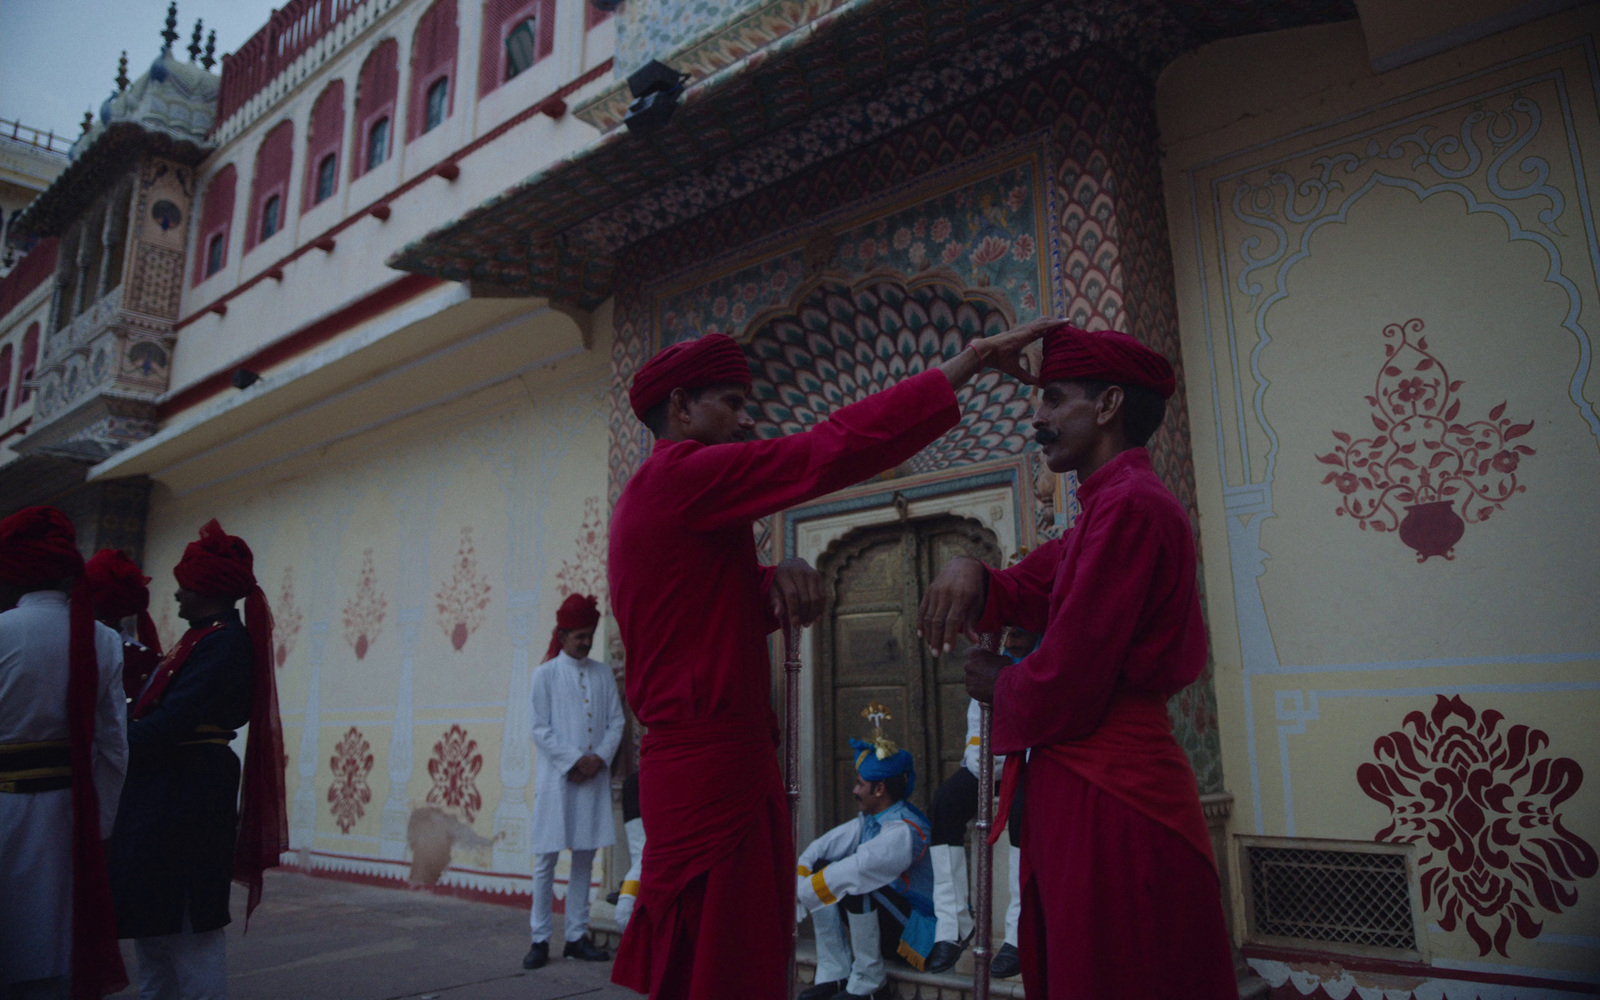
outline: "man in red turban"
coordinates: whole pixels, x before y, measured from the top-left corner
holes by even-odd
[[[638,898],[617,957],[613,980],[659,1000],[787,997],[785,971],[793,933],[795,848],[776,754],[777,724],[769,702],[772,676],[766,638],[783,621],[808,625],[822,612],[821,578],[799,559],[772,567],[758,563],[752,522],[892,469],[954,426],[960,415],[954,392],[987,365],[1031,382],[1020,353],[1044,333],[1034,323],[991,338],[978,338],[936,367],[835,412],[807,432],[773,439],[747,440],[755,425],[746,408],[752,383],[743,351],[732,338],[714,334],[666,348],[637,373],[630,389],[631,408],[656,439],[652,452],[625,487],[611,519],[608,569],[613,610],[627,654],[627,702],[648,732],[641,745],[640,807],[647,832]]]
[[[150,578],[143,575],[137,563],[118,549],[105,549],[98,552],[86,562],[85,572],[96,616],[102,623],[120,632],[124,619],[136,617],[135,638],[123,637],[123,683],[126,696],[130,702],[140,693],[161,660],[160,638],[148,610]]]
[[[1170,730],[1166,701],[1198,678],[1208,657],[1192,529],[1185,509],[1156,477],[1145,445],[1160,425],[1177,381],[1169,361],[1126,334],[1061,326],[1047,334],[1034,432],[1052,472],[1077,472],[1082,513],[1060,539],[1045,543],[1011,569],[994,570],[966,557],[951,561],[929,589],[920,610],[920,631],[934,652],[948,651],[955,636],[1015,626],[1044,635],[1037,649],[1017,663],[974,647],[966,656],[967,687],[974,698],[994,705],[993,748],[1006,759],[998,814],[1003,824],[1014,795],[1024,791],[1020,812],[1022,909],[1018,934],[1023,978],[1029,996],[1061,1000],[1131,997],[1233,1000],[1237,991],[1215,863],[1192,769]]]
[[[615,842],[609,767],[621,742],[625,719],[614,676],[607,664],[588,658],[600,616],[595,596],[572,594],[559,607],[547,660],[533,671],[531,682],[531,736],[537,750],[530,835],[534,863],[530,920],[531,946],[522,963],[528,970],[542,967],[549,959],[555,869],[561,850],[571,851],[565,913],[563,957],[592,961],[609,961],[611,954],[595,945],[589,936],[589,892],[594,854]]]
[[[226,995],[224,927],[229,923],[229,879],[248,886],[246,919],[260,900],[263,869],[276,866],[287,845],[283,746],[272,658],[272,618],[253,572],[253,556],[247,544],[208,521],[175,568],[178,610],[190,627],[163,660],[128,712],[129,776],[112,841],[112,877],[119,933],[136,941],[141,992],[150,996]],[[230,747],[238,728],[249,723],[241,792],[240,761]],[[245,600],[243,621],[235,606]]]
[[[102,841],[111,831],[126,768],[125,715],[119,637],[94,621],[73,525],[58,509],[33,506],[0,521],[0,583],[14,607],[0,614],[0,995],[63,996],[69,981],[72,1000],[93,1000],[126,986],[127,978],[117,946]]]

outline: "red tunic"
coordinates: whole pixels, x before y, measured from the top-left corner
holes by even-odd
[[[993,746],[1011,764],[1006,786],[1025,773],[1019,942],[1027,996],[1060,1000],[1237,998],[1237,990],[1216,872],[1192,771],[1170,731],[1164,702],[1199,676],[1206,661],[1207,641],[1198,592],[1196,556],[1186,512],[1153,472],[1147,451],[1137,448],[1124,452],[1091,475],[1078,489],[1083,513],[1062,539],[1047,543],[1010,570],[992,571],[982,630],[1009,624],[1044,633],[1038,650],[1002,672],[996,684]],[[1022,773],[1020,751],[1033,751]]]
[[[776,754],[777,724],[769,703],[771,666],[765,636],[777,627],[767,597],[772,571],[758,565],[752,521],[894,468],[956,424],[960,412],[947,378],[931,370],[838,411],[810,431],[777,439],[719,445],[661,441],[626,486],[611,519],[608,569],[611,598],[627,656],[626,700],[648,731],[641,748],[640,807],[648,833],[638,901],[617,956],[613,981],[662,1000],[786,997],[785,972],[793,929],[795,848]]]

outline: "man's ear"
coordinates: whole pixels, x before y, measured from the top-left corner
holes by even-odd
[[[685,389],[680,387],[672,389],[668,397],[668,422],[680,419],[687,423],[689,419],[689,413],[690,393]]]
[[[1096,421],[1099,426],[1106,427],[1112,423],[1120,412],[1125,401],[1125,393],[1122,387],[1118,385],[1110,385],[1101,394],[1097,402]]]

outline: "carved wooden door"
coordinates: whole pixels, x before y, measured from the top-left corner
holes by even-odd
[[[918,778],[912,801],[925,810],[938,783],[959,765],[964,747],[967,698],[963,681],[964,641],[943,657],[933,658],[916,636],[916,611],[925,588],[949,560],[959,555],[971,555],[993,565],[999,562],[999,549],[992,533],[975,522],[952,516],[858,529],[833,546],[820,567],[829,591],[828,612],[821,623],[817,717],[823,788],[821,819],[825,829],[844,821],[858,812],[852,794],[855,773],[848,739],[869,737],[872,725],[861,714],[871,701],[882,702],[893,717],[884,727],[886,736],[914,755]]]

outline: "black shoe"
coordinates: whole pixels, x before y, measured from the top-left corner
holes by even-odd
[[[892,984],[887,983],[882,987],[869,994],[863,995],[842,991],[835,995],[834,1000],[893,1000],[894,996]]]
[[[832,1000],[845,989],[847,981],[843,980],[816,983],[800,992],[798,1000]]]
[[[530,949],[522,961],[523,968],[530,970],[541,968],[547,964],[549,956],[549,943],[545,942],[533,942]]]
[[[614,906],[620,897],[620,891],[612,891],[606,895],[606,901],[610,904]]]
[[[595,945],[587,935],[579,940],[566,942],[562,957],[588,961],[602,962],[611,960],[610,952]]]
[[[1016,976],[1020,971],[1020,957],[1017,947],[1009,943],[1004,943],[991,962],[990,975],[992,979],[1004,979]]]
[[[948,941],[940,941],[935,943],[924,962],[924,971],[933,974],[943,973],[952,968],[960,958],[964,951],[964,947],[959,943]]]

